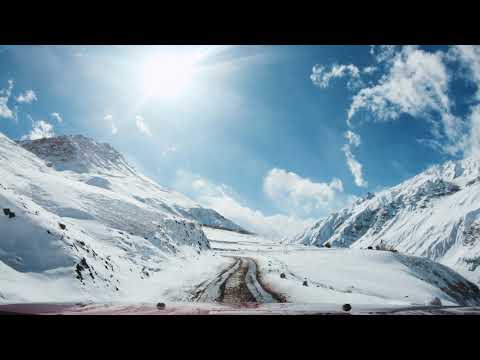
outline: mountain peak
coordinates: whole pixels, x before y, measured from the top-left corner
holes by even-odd
[[[58,171],[71,171],[79,174],[72,177],[89,185],[119,192],[151,208],[197,222],[201,225],[244,233],[249,232],[212,209],[204,208],[187,197],[174,191],[166,190],[154,181],[135,171],[125,160],[122,154],[107,143],[100,143],[88,137],[81,135],[63,135],[61,136],[16,142],[23,148],[45,161],[47,165]]]
[[[86,173],[90,172],[101,173],[107,172],[133,173],[133,169],[128,164],[120,153],[107,143],[99,143],[92,139],[82,135],[64,135],[60,136],[35,140],[30,140],[18,141],[19,145],[46,161],[48,165],[54,167],[56,170],[63,171],[67,170],[79,173]]]

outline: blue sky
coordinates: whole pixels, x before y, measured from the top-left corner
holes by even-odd
[[[432,164],[478,154],[479,131],[477,109],[479,99],[480,51],[477,47],[431,46],[364,46],[2,46],[0,53],[0,131],[14,139],[81,133],[111,144],[123,153],[134,166],[163,185],[180,191],[255,231],[276,236],[297,231],[314,219],[346,205],[356,197],[396,184],[414,175]]]

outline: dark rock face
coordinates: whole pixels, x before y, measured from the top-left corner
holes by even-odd
[[[89,268],[89,266],[85,258],[82,258],[81,262],[79,263],[85,268]]]
[[[59,227],[63,230],[67,229],[66,228],[66,225],[61,223],[59,223]]]
[[[8,216],[10,218],[14,218],[16,216],[14,212],[13,212],[8,208],[4,208],[3,211],[5,216]]]
[[[77,274],[77,279],[80,279],[78,280],[83,281],[84,277],[83,279],[82,271],[89,269],[90,271],[90,275],[92,278],[93,280],[93,275],[91,272],[90,267],[87,262],[85,258],[83,257],[80,262],[76,265],[75,271]]]
[[[343,310],[347,312],[349,312],[352,308],[350,304],[344,304],[342,307]]]
[[[75,271],[77,274],[77,279],[80,279],[78,280],[83,281],[83,277],[81,272],[83,271],[83,267],[79,264],[77,264],[75,270]]]

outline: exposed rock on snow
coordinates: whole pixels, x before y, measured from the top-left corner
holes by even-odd
[[[442,302],[441,301],[438,297],[435,297],[427,301],[425,305],[430,306],[442,306]]]
[[[62,171],[67,170],[80,173],[105,173],[109,175],[113,173],[119,173],[135,175],[134,170],[128,165],[123,156],[109,145],[105,143],[101,144],[91,139],[81,135],[63,136],[33,140],[19,141],[20,145],[43,159],[57,170]]]

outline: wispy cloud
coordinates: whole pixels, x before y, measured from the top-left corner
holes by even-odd
[[[480,105],[475,105],[477,106],[472,107],[471,113],[469,117],[470,125],[471,129],[470,134],[467,141],[467,147],[466,152],[467,156],[473,156],[480,157]]]
[[[379,69],[375,66],[367,66],[362,69],[362,73],[370,75],[371,74],[372,74],[378,70]]]
[[[1,117],[9,119],[16,119],[16,111],[9,108],[8,104],[12,91],[14,84],[13,80],[8,80],[8,84],[7,87],[0,90],[0,117]]]
[[[471,84],[473,84],[476,89],[474,96],[473,103],[470,108],[465,127],[467,129],[461,143],[467,156],[475,156],[480,157],[480,45],[459,45],[451,47],[447,54],[448,61],[459,63],[461,67],[459,74],[464,80]]]
[[[342,150],[346,156],[347,166],[349,167],[350,171],[354,177],[355,184],[360,187],[367,187],[368,183],[364,180],[363,175],[363,167],[361,163],[357,160],[351,150],[351,147],[358,147],[361,143],[361,139],[359,135],[348,129],[345,134],[345,138],[347,139],[348,143],[343,145]]]
[[[63,118],[61,116],[58,112],[53,112],[52,114],[51,112],[51,117],[57,121],[58,123],[62,123],[63,122]]]
[[[467,156],[473,154],[480,155],[479,115],[480,87],[480,46],[472,45],[452,46],[446,51],[429,52],[417,46],[382,45],[371,47],[370,52],[374,59],[373,64],[362,69],[353,64],[347,65],[332,65],[329,71],[324,65],[315,65],[311,78],[314,83],[322,88],[328,87],[331,79],[344,77],[361,80],[359,89],[348,88],[355,91],[347,113],[347,127],[353,129],[356,115],[361,111],[372,115],[373,121],[392,121],[400,119],[403,114],[428,122],[431,138],[416,140],[447,155],[463,154]],[[471,83],[476,87],[474,102],[468,115],[462,117],[454,113],[454,103],[450,97],[451,81],[454,76]],[[348,166],[354,177],[356,185],[366,187],[367,183],[363,177],[363,167],[351,150],[360,145],[360,138],[350,130],[345,134],[347,143],[342,146],[342,150],[345,154]],[[366,82],[359,78],[377,74],[375,82],[373,78]],[[460,72],[454,67],[460,63]]]
[[[464,75],[464,79],[469,82],[476,86],[476,100],[480,100],[480,46],[476,45],[459,45],[451,47],[451,48],[447,55],[449,60],[453,61],[457,61],[461,63],[466,71]]]
[[[111,131],[112,134],[115,135],[117,134],[118,130],[118,129],[114,121],[113,116],[114,115],[108,114],[106,115],[105,115],[103,119],[109,124]]]
[[[53,126],[49,123],[43,120],[39,120],[41,121],[34,121],[32,125],[33,125],[33,127],[29,134],[22,136],[21,140],[35,140],[45,138],[49,138],[55,136]]]
[[[348,143],[356,147],[360,145],[361,143],[361,139],[359,135],[350,130],[349,130],[345,132],[345,137],[348,141]]]
[[[345,132],[345,137],[348,142],[342,146],[342,150],[346,157],[347,166],[354,177],[354,181],[357,186],[362,187],[367,187],[368,183],[364,180],[363,175],[363,167],[361,163],[357,160],[351,150],[351,147],[358,147],[361,143],[361,139],[359,135],[350,130]]]
[[[442,112],[449,112],[450,104],[447,94],[447,90],[449,78],[446,68],[442,61],[442,53],[428,53],[413,46],[406,46],[395,56],[395,60],[387,74],[378,81],[374,86],[361,89],[354,97],[348,113],[348,119],[352,118],[360,109],[365,108],[375,113],[380,120],[392,120],[398,118],[401,113],[405,113],[416,116],[431,110]]]
[[[462,120],[451,113],[451,102],[448,96],[448,89],[450,78],[448,70],[443,60],[445,55],[443,52],[430,53],[422,50],[415,46],[406,46],[396,53],[389,46],[388,58],[392,60],[386,74],[373,86],[363,88],[355,95],[348,111],[348,122],[351,126],[352,119],[361,109],[366,110],[374,114],[376,119],[380,121],[397,120],[403,113],[414,117],[430,119],[437,115],[443,126],[443,133],[439,132],[437,127],[433,127],[432,135],[437,139],[444,138],[450,142],[446,148],[449,154],[454,154],[462,150],[461,144]]]
[[[374,58],[377,63],[381,63],[384,62],[388,63],[392,61],[395,55],[397,49],[397,45],[371,45],[370,52],[370,53]]]
[[[361,72],[358,67],[352,64],[344,65],[340,65],[336,64],[332,66],[328,71],[324,65],[316,64],[312,69],[312,74],[309,76],[313,83],[321,88],[327,88],[329,85],[331,80],[337,78],[349,77],[349,86],[357,85],[360,80],[360,74]],[[352,81],[356,81],[358,83],[353,83]]]
[[[139,115],[137,115],[136,118],[136,126],[139,131],[144,134],[148,136],[152,136],[152,134],[143,117]]]
[[[24,92],[19,94],[15,99],[17,103],[28,104],[32,103],[34,101],[38,101],[35,91],[30,89],[31,90],[27,90]]]
[[[353,153],[352,152],[349,144],[345,144],[344,146],[343,144],[342,150],[346,156],[347,164],[351,172],[354,177],[355,184],[360,187],[367,187],[368,183],[364,180],[363,175],[363,168],[362,164],[358,161],[356,159]]]

